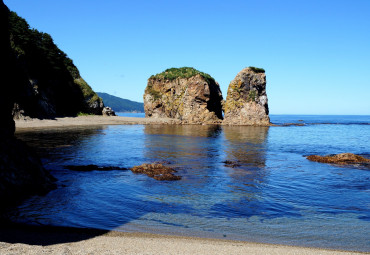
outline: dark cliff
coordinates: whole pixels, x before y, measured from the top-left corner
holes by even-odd
[[[26,145],[19,141],[14,136],[14,132],[15,128],[12,113],[16,95],[24,87],[24,77],[19,68],[19,63],[11,48],[10,42],[9,23],[9,10],[4,4],[2,0],[0,0],[0,51],[1,55],[0,62],[2,67],[0,84],[1,88],[0,99],[0,117],[1,121],[0,130],[0,199],[2,205],[0,210],[4,208],[6,204],[33,194],[38,194],[46,192],[54,187],[53,178],[43,167],[40,161],[37,157]]]
[[[58,48],[49,34],[41,32],[35,29],[31,29],[26,21],[15,13],[9,11],[3,14],[8,17],[9,23],[9,34],[7,35],[10,40],[11,50],[15,60],[15,67],[17,70],[17,76],[19,84],[15,100],[15,117],[22,115],[39,118],[51,118],[59,116],[74,116],[81,112],[95,114],[101,114],[103,107],[103,101],[81,77],[78,70],[69,57],[62,51]],[[10,84],[14,82],[10,80]]]

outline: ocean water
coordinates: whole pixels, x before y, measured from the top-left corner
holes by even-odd
[[[303,122],[304,126],[251,127],[144,125],[101,126],[86,128],[58,128],[46,131],[41,129],[34,132],[18,132],[16,136],[25,141],[41,155],[44,164],[58,180],[58,188],[43,196],[32,197],[8,213],[11,219],[18,222],[60,226],[87,227],[109,230],[146,232],[205,237],[361,251],[370,251],[370,172],[368,168],[359,166],[340,166],[310,162],[304,156],[312,154],[321,155],[350,152],[370,157],[370,116],[313,116],[271,115],[271,121],[276,124]],[[146,176],[122,170],[81,172],[65,169],[66,165],[89,165],[128,167],[156,161],[165,161],[177,170],[182,177],[180,181],[157,181]],[[224,164],[226,160],[236,162],[239,166],[232,168]]]

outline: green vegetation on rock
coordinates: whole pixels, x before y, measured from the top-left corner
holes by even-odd
[[[215,83],[215,79],[208,74],[203,72],[201,72],[191,67],[182,67],[180,68],[173,68],[167,69],[163,72],[155,75],[153,75],[149,78],[153,79],[153,78],[157,79],[174,80],[178,78],[189,78],[194,76],[198,74],[202,76],[208,83]]]
[[[153,88],[153,86],[149,83],[146,89],[146,90],[152,97],[154,101],[161,98],[161,93]]]
[[[92,89],[86,82],[83,78],[79,77],[81,78],[74,79],[74,83],[78,85],[81,89],[82,92],[85,99],[86,100],[90,103],[92,103],[96,101],[100,101],[102,100]]]
[[[257,94],[255,90],[250,90],[248,95],[248,99],[251,101],[255,101],[257,96]]]
[[[247,67],[253,71],[253,72],[258,73],[265,73],[265,70],[263,68],[259,68],[251,66]]]

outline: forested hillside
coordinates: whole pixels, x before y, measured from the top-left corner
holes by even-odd
[[[103,106],[102,101],[86,82],[82,78],[77,68],[69,57],[61,50],[57,46],[50,35],[31,28],[25,19],[21,18],[14,12],[9,11],[9,23],[10,41],[12,50],[17,62],[18,75],[23,80],[22,85],[22,89],[18,91],[16,100],[15,111],[16,116],[20,114],[32,117],[47,118],[59,116],[72,116],[76,115],[80,112],[96,114],[100,114]]]
[[[119,112],[144,112],[144,108],[143,103],[136,102],[125,99],[101,92],[97,92],[97,93],[103,100],[104,104],[112,108],[114,111]]]

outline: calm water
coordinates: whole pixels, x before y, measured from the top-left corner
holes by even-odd
[[[10,213],[13,220],[27,223],[63,226],[89,227],[111,230],[153,232],[157,233],[221,238],[240,240],[364,251],[370,251],[370,170],[359,167],[343,167],[310,162],[303,156],[311,154],[332,154],[346,151],[370,156],[370,116],[276,116],[271,116],[272,122],[288,123],[302,120],[306,123],[332,123],[330,124],[263,128],[258,127],[176,126],[145,126],[141,125],[125,126],[103,126],[90,128],[58,129],[29,133],[17,133],[18,137],[37,149],[45,165],[58,179],[59,188],[42,197],[33,197]],[[128,171],[109,171],[77,172],[64,169],[64,165],[88,165],[130,167],[144,163],[164,160],[171,162],[183,179],[175,182],[160,182],[143,175],[136,175]],[[238,161],[241,167],[231,168],[224,165],[225,160]]]

